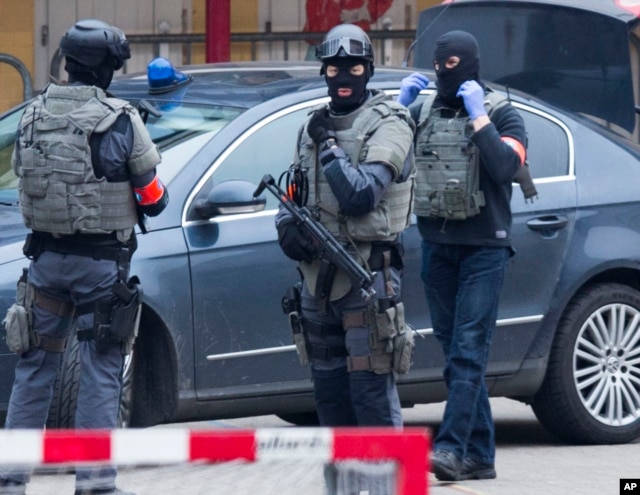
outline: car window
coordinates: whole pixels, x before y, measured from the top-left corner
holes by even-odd
[[[220,105],[191,104],[167,101],[169,102],[153,102],[152,107],[161,114],[158,116],[141,114],[145,120],[146,127],[152,139],[161,151],[162,157],[162,162],[158,167],[158,172],[164,183],[168,184],[189,161],[213,136],[246,109]],[[131,99],[132,105],[139,108],[139,100]]]
[[[244,109],[214,105],[198,105],[165,103],[158,106],[161,116],[157,117],[149,115],[146,123],[148,131],[156,144],[163,150],[170,148],[182,142],[211,131],[217,132],[242,113]]]
[[[0,202],[16,203],[17,199],[17,178],[13,173],[11,166],[11,156],[13,152],[16,134],[16,130],[22,113],[22,107],[18,110],[4,115],[0,122]]]
[[[519,109],[524,121],[528,139],[527,156],[531,175],[535,179],[563,176],[570,174],[569,143],[565,130],[553,121],[541,115],[525,110]]]
[[[265,174],[270,174],[277,180],[282,173],[291,165],[294,154],[298,131],[307,116],[308,109],[305,108],[288,113],[268,122],[246,135],[242,142],[237,142],[234,150],[226,157],[213,174],[213,182],[218,183],[227,179],[242,179],[258,184]],[[278,201],[271,195],[267,194],[267,209],[277,208]]]

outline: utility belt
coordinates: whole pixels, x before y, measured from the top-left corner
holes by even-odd
[[[20,355],[35,347],[49,352],[60,353],[66,349],[67,338],[56,338],[40,335],[35,329],[33,323],[33,307],[37,306],[61,318],[71,319],[84,314],[94,313],[94,328],[78,330],[78,340],[95,340],[97,353],[105,353],[113,344],[119,344],[123,355],[130,354],[138,330],[142,297],[142,292],[138,277],[131,277],[126,283],[120,280],[116,281],[113,286],[113,295],[98,301],[75,306],[72,302],[53,297],[28,282],[27,277],[28,271],[25,267],[17,285],[16,301],[8,310],[3,322],[5,329],[5,340],[10,350]]]
[[[109,234],[77,234],[60,237],[54,237],[48,233],[34,231],[26,236],[23,252],[28,259],[36,260],[45,251],[61,254],[87,257],[98,260],[111,260],[117,262],[119,280],[127,280],[131,258],[137,247],[136,235],[132,235],[128,243],[124,244],[117,240],[115,233]]]

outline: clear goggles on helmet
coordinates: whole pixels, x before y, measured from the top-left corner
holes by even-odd
[[[341,49],[349,56],[358,57],[372,57],[373,55],[371,44],[365,41],[344,37],[342,38],[336,38],[324,41],[320,45],[316,46],[316,58],[323,59],[338,56]]]

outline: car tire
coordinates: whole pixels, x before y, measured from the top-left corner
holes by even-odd
[[[75,423],[75,413],[77,406],[77,402],[79,383],[80,364],[79,359],[79,345],[75,331],[72,331],[67,341],[67,344],[53,389],[53,394],[46,426],[53,429],[73,428]]]
[[[52,400],[46,426],[53,429],[74,428],[78,394],[80,372],[79,351],[79,344],[75,332],[71,332],[63,357],[57,378],[54,384]],[[123,371],[123,382],[120,407],[118,414],[118,427],[128,427],[132,416],[133,401],[134,372],[135,368],[134,353],[133,350],[125,359]]]
[[[559,324],[550,353],[546,375],[541,388],[532,402],[533,411],[541,424],[557,437],[567,442],[581,444],[615,444],[631,442],[640,435],[640,391],[637,384],[640,376],[640,363],[637,358],[640,354],[640,292],[628,286],[615,283],[601,283],[582,290],[569,304]]]

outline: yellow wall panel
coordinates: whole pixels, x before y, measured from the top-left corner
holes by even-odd
[[[437,5],[443,3],[442,0],[416,0],[416,9],[418,13],[423,10],[429,7]]]
[[[231,0],[231,31],[236,33],[243,32],[253,33],[258,31],[258,4],[259,0]],[[206,22],[206,0],[193,0],[192,7],[192,24],[194,33],[204,33]],[[251,47],[249,43],[231,43],[231,60],[237,61],[244,60],[251,60]],[[192,63],[205,63],[205,49],[204,44],[197,44],[193,46],[192,59]]]
[[[34,27],[34,0],[2,0],[2,15],[0,15],[0,53],[5,53],[17,58],[22,62],[33,77],[34,53],[34,37],[33,33]],[[6,63],[0,63],[0,106],[0,112],[4,111],[17,104],[23,100],[23,84],[22,79],[16,69]]]

